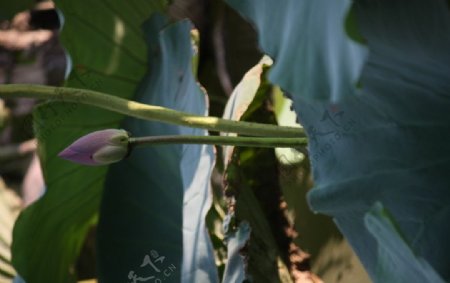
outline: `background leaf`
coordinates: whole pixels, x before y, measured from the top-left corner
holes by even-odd
[[[357,91],[354,82],[360,75],[365,51],[350,48],[342,31],[347,23],[344,17],[351,1],[294,1],[285,1],[283,6],[273,1],[239,1],[229,0],[230,4],[255,23],[260,34],[260,44],[263,50],[272,55],[275,65],[281,71],[270,77],[292,94],[296,111],[309,136],[309,148],[313,171],[315,187],[309,194],[309,202],[313,210],[331,215],[358,254],[373,280],[377,282],[387,282],[377,273],[378,267],[390,264],[377,252],[384,249],[386,244],[398,241],[396,234],[390,234],[385,241],[379,241],[379,236],[368,230],[364,218],[376,202],[380,202],[390,213],[405,241],[417,257],[421,258],[445,280],[450,281],[448,262],[449,247],[446,243],[449,232],[450,202],[448,169],[450,165],[449,107],[450,23],[448,1],[435,1],[413,0],[406,5],[401,1],[384,2],[364,0],[354,1],[358,30],[367,42],[370,55],[361,75],[361,96],[351,97]],[[395,282],[415,282],[421,271],[417,269],[399,273]],[[286,41],[279,37],[285,35],[300,48],[293,50],[275,48]],[[328,102],[305,100],[305,96],[318,98],[331,97],[334,102],[337,98],[348,97],[334,104]],[[294,88],[285,82],[294,74],[304,88]],[[392,257],[399,270],[407,270],[406,262]],[[307,88],[309,82],[315,84],[322,83],[323,87]],[[289,54],[292,66],[281,54]],[[287,79],[275,80],[278,74],[285,75]],[[288,17],[296,12],[298,20]],[[286,22],[286,26],[273,24]],[[311,43],[302,45],[302,40]],[[309,54],[310,61],[303,55]],[[318,66],[310,65],[313,60]],[[398,255],[403,252],[399,246]],[[327,69],[315,72],[322,67]]]
[[[250,69],[235,88],[230,96],[224,109],[223,118],[239,121],[248,109],[248,108],[253,101],[261,85],[261,78],[264,67],[272,65],[272,60],[266,56],[260,60],[260,62]],[[232,156],[234,146],[222,146],[224,166],[226,167]],[[221,133],[221,135],[228,136],[238,136],[234,133]]]
[[[366,227],[376,240],[378,244],[378,252],[379,264],[376,272],[377,280],[384,282],[406,282],[404,277],[408,277],[408,282],[435,282],[437,283],[444,282],[431,266],[421,258],[417,258],[415,254],[404,240],[402,234],[397,229],[397,225],[388,212],[383,207],[380,203],[375,203],[371,210],[365,215],[364,219]]]
[[[227,262],[224,273],[223,281],[221,281],[225,283],[230,282],[243,282],[246,278],[246,272],[245,268],[246,264],[244,260],[244,256],[240,253],[247,243],[250,237],[251,229],[248,223],[243,221],[239,225],[234,231],[230,232],[229,237],[226,239],[227,243]]]
[[[15,1],[4,1],[0,2],[0,20],[9,20],[17,13],[29,9],[33,7],[34,1],[30,0],[19,0]]]
[[[448,169],[450,160],[448,110],[450,106],[450,94],[449,73],[450,23],[449,10],[445,1],[429,1],[414,0],[405,5],[400,1],[381,2],[363,1],[355,2],[359,25],[363,36],[367,39],[370,56],[361,77],[362,95],[331,105],[326,103],[305,101],[294,93],[295,107],[310,139],[310,155],[313,167],[315,187],[309,194],[309,202],[313,210],[331,215],[358,255],[375,282],[415,282],[422,271],[417,266],[409,265],[399,257],[386,257],[379,253],[399,240],[396,234],[388,234],[383,241],[363,221],[375,202],[380,202],[391,215],[406,243],[416,257],[421,258],[445,280],[450,280],[448,265],[449,246],[445,244],[449,233],[450,201]],[[385,274],[378,272],[379,268],[391,264],[397,266],[394,281],[386,281]],[[393,253],[404,255],[404,248],[399,245]]]
[[[273,149],[259,148],[245,148],[228,146],[223,149],[226,168],[225,183],[226,181],[225,196],[236,199],[230,201],[229,213],[232,220],[230,226],[237,225],[245,221],[250,225],[251,231],[248,246],[242,254],[247,257],[245,269],[247,273],[245,277],[258,282],[291,282],[290,268],[292,268],[290,258],[290,247],[292,240],[286,232],[290,227],[283,210],[281,190],[278,181],[278,164]],[[275,120],[274,113],[268,109],[267,105],[272,89],[266,78],[267,71],[272,62],[268,57],[264,57],[258,64],[248,71],[233,92],[225,108],[224,118],[246,121],[274,124]],[[234,267],[225,274],[224,279],[230,276],[245,276],[240,273],[231,273],[237,269]]]
[[[85,167],[74,164],[56,157],[57,153],[77,138],[89,132],[99,129],[118,127],[123,116],[117,114],[79,104],[50,103],[37,109],[34,114],[36,133],[39,143],[39,149],[47,190],[43,198],[26,209],[19,217],[14,229],[13,250],[13,265],[27,282],[75,282],[74,263],[89,227],[95,223],[107,167]],[[66,86],[96,90],[127,98],[133,97],[135,89],[146,70],[146,49],[140,26],[151,13],[164,9],[164,1],[149,1],[137,0],[124,2],[110,1],[56,1],[58,8],[62,10],[65,20],[61,38],[73,61],[74,67]]]
[[[292,105],[293,104],[292,100],[286,97],[283,92],[279,87],[274,87],[273,92],[273,105],[274,111],[278,125],[283,126],[300,127],[302,126],[298,123],[298,119]],[[297,164],[303,162],[305,159],[305,155],[297,150],[292,148],[275,148],[275,153],[279,162],[284,165],[288,166]]]
[[[284,1],[268,0],[226,0],[230,5],[253,23],[259,34],[259,43],[262,50],[274,60],[274,64],[269,74],[269,80],[283,89],[303,97],[335,101],[345,96],[350,96],[354,94],[354,87],[358,80],[367,53],[365,48],[352,40],[347,35],[343,23],[352,2],[351,0],[334,1],[320,0],[288,0]]]
[[[212,248],[205,225],[205,216],[211,205],[210,177],[214,161],[213,147],[202,145],[169,145],[136,149],[129,158],[112,166],[108,176],[100,216],[98,238],[98,247],[101,282],[123,282],[136,274],[140,277],[147,278],[151,276],[167,282],[217,282],[218,278]],[[149,47],[149,71],[139,89],[137,98],[140,102],[163,106],[182,111],[203,115],[207,114],[207,106],[206,97],[192,75],[192,53],[190,32],[192,25],[187,20],[165,27],[167,21],[163,16],[155,15],[144,26]],[[128,118],[122,126],[136,136],[153,135],[207,135],[206,131]],[[156,254],[165,258],[162,262],[155,264],[161,272],[143,264],[144,257],[149,255],[152,260],[158,260]]]

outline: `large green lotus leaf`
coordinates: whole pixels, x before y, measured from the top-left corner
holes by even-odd
[[[209,181],[214,162],[213,147],[204,145],[180,145],[151,146],[134,150],[129,158],[110,167],[101,207],[98,229],[98,250],[100,282],[126,282],[141,278],[171,282],[217,282],[218,278],[212,247],[205,224],[205,216],[211,205],[212,198]],[[149,72],[141,83],[136,99],[141,102],[170,108],[200,115],[207,115],[207,101],[192,73],[191,22],[184,21],[165,27],[166,21],[162,15],[156,15],[143,25],[149,48]],[[205,130],[182,127],[128,118],[122,126],[136,136],[169,135],[207,135]]]
[[[313,210],[333,216],[338,226],[352,245],[375,282],[423,282],[416,278],[427,278],[432,269],[446,281],[450,280],[448,258],[450,247],[448,243],[450,211],[450,111],[450,16],[446,1],[430,1],[420,0],[408,1],[407,5],[402,1],[380,1],[360,0],[355,3],[355,9],[361,33],[368,43],[370,55],[361,76],[362,94],[333,105],[318,101],[314,102],[303,100],[300,93],[293,93],[296,111],[309,136],[309,148],[313,171],[315,187],[309,194],[308,199]],[[420,265],[407,265],[401,257],[405,249],[400,245],[395,245],[398,235],[385,233],[382,240],[363,219],[377,201],[391,214],[405,243],[416,257],[425,261]],[[385,281],[385,272],[379,270],[388,265],[396,266],[396,281]],[[391,255],[395,253],[400,257],[389,257],[378,251],[386,251],[386,247],[392,248]],[[426,264],[428,269],[421,269]]]
[[[36,134],[39,141],[39,150],[47,191],[40,200],[25,210],[19,217],[14,229],[13,250],[13,265],[27,282],[75,282],[74,263],[89,227],[96,222],[107,167],[86,167],[74,164],[56,157],[59,152],[79,137],[97,129],[118,127],[123,117],[117,114],[79,104],[50,103],[42,106],[34,113]],[[164,8],[164,1],[152,1],[136,0],[123,2],[117,1],[70,1],[60,0],[55,3],[65,16],[65,22],[61,36],[62,41],[72,58],[74,68],[67,82],[67,86],[101,91],[125,98],[132,98],[136,87],[146,71],[146,49],[140,26],[149,15]]]
[[[371,210],[365,215],[364,220],[367,228],[377,241],[378,247],[377,255],[380,259],[380,265],[377,266],[377,280],[380,282],[424,282],[443,283],[444,281],[426,261],[421,258],[416,256],[409,246],[404,240],[401,234],[397,229],[395,221],[381,203],[375,203]]]
[[[269,75],[270,80],[285,90],[304,97],[334,101],[354,94],[354,87],[358,81],[361,69],[366,58],[366,48],[347,36],[346,27],[342,24],[345,20],[352,1],[348,0],[333,1],[323,0],[226,0],[230,5],[253,23],[259,35],[259,43],[262,50],[274,60],[274,64]]]

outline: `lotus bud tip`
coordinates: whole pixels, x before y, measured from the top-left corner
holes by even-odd
[[[129,135],[127,131],[119,129],[107,129],[90,133],[80,138],[58,154],[59,157],[79,164],[95,166],[98,165],[105,165],[120,161],[128,155],[129,146]]]

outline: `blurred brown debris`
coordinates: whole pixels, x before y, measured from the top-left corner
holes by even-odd
[[[60,25],[57,12],[52,1],[41,1],[29,10],[18,13],[11,20],[0,22],[0,83],[20,83],[54,85],[61,85],[64,80],[66,64],[66,54],[59,41],[59,31]],[[0,100],[0,175],[10,187],[15,188],[25,199],[25,204],[29,204],[42,194],[43,186],[42,174],[38,158],[35,154],[36,143],[34,139],[31,113],[37,102],[35,99],[20,98],[20,99]],[[19,187],[23,187],[23,192],[18,191]]]

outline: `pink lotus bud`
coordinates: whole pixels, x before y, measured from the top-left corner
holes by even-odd
[[[77,163],[94,166],[97,165],[104,165],[120,161],[128,154],[129,135],[125,130],[111,129],[96,131],[82,137],[77,140],[68,147],[58,154],[59,157]]]

